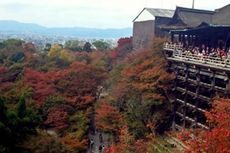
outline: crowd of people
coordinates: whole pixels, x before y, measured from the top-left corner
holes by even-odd
[[[189,54],[196,55],[202,57],[214,57],[221,60],[230,60],[230,47],[224,49],[224,47],[211,47],[207,45],[202,44],[200,47],[195,46],[191,46],[185,45],[182,43],[170,43],[168,42],[164,44],[167,47],[171,46],[172,48],[176,48],[176,51],[181,54],[191,55]]]

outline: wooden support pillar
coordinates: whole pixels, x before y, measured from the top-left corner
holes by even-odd
[[[195,47],[196,40],[196,36],[194,34],[192,37],[192,41],[193,45],[192,43],[193,46],[191,47]]]
[[[173,108],[173,116],[172,129],[174,132],[176,129],[176,105],[175,107],[176,103],[174,101]]]
[[[187,99],[188,93],[187,95],[188,89],[187,84],[185,87],[185,95],[184,100],[183,115],[183,126],[185,129],[186,125],[186,113],[187,103]],[[189,70],[188,72],[188,65],[185,65],[185,82],[187,83],[189,75],[188,77]]]
[[[176,65],[175,72],[176,76],[174,84],[175,89],[177,86],[178,78],[179,74],[179,70],[178,65]]]
[[[173,115],[172,130],[175,131],[176,129],[176,104],[174,101],[173,106]],[[176,90],[178,80],[179,70],[178,65],[176,65],[175,70],[176,77],[174,82],[174,86],[173,90]]]
[[[201,46],[201,37],[199,36],[197,36],[197,47]]]
[[[200,68],[197,68],[196,79],[197,83],[196,92],[196,99],[198,97],[200,90]],[[199,116],[198,111],[198,102],[200,101],[196,100],[195,105],[195,118],[194,119],[195,123],[194,124],[196,125],[194,125],[196,129],[197,126],[198,114]]]
[[[200,68],[197,68],[196,75],[197,88],[196,87],[196,98],[197,98],[199,94],[199,90],[197,92],[197,89],[199,89],[198,87],[200,87]]]
[[[196,35],[193,35],[193,41],[195,47],[196,44]]]
[[[180,33],[179,36],[179,42],[182,42],[182,38]]]
[[[188,46],[190,46],[192,41],[191,40],[191,35],[189,35],[187,36],[188,42]]]
[[[215,71],[212,71],[211,82],[211,90],[213,91],[215,88]]]
[[[171,42],[174,43],[174,33],[171,33]]]
[[[186,93],[184,98],[184,102],[183,113],[183,126],[185,129],[186,125],[186,115],[187,101],[187,93]]]
[[[186,46],[187,44],[186,45],[185,35],[183,33],[182,38],[183,47],[188,47]]]
[[[225,95],[226,95],[230,94],[230,74],[227,74],[226,87],[225,91]]]

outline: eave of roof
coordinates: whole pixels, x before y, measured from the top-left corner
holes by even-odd
[[[157,17],[163,17],[172,18],[174,14],[175,10],[166,9],[152,8],[145,8],[146,10],[154,16]]]
[[[222,10],[222,9],[226,9],[225,8],[230,6],[230,4],[229,4],[227,5],[226,5],[220,8],[216,9],[215,8],[215,12],[218,12]]]
[[[206,10],[196,9],[181,7],[177,6],[176,9],[176,10],[172,18],[173,19],[179,18],[180,20],[176,21],[178,22],[179,21],[187,27],[190,28],[198,26],[202,21],[204,21],[210,23],[211,23],[212,17],[212,15],[216,12],[214,11]],[[176,26],[176,23],[175,25],[174,20],[173,20],[168,24],[169,28],[171,26]],[[191,14],[191,15],[188,14],[192,13]],[[206,17],[209,16],[211,17]],[[200,18],[200,22],[199,20]]]
[[[172,18],[174,14],[174,10],[165,9],[153,8],[143,8],[141,12],[133,19],[133,21],[134,23],[136,19],[146,10],[152,15],[154,16],[152,17],[159,17]]]
[[[210,29],[215,28],[219,28],[230,29],[230,25],[219,25],[209,24],[205,26],[198,26],[199,27],[188,29],[190,28],[183,29],[171,30],[170,33],[184,33],[191,32],[204,29],[206,29],[210,28],[208,29],[212,28]],[[200,24],[202,25],[204,23]]]
[[[216,12],[214,11],[208,10],[196,9],[188,8],[177,6],[176,7],[176,11],[183,11],[195,13],[208,14],[213,14]]]

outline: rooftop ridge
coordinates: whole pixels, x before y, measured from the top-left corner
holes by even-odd
[[[183,11],[185,11],[197,13],[211,14],[214,14],[216,12],[211,10],[197,9],[189,8],[178,6],[177,5],[176,10]]]

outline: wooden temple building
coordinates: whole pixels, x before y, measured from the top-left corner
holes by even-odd
[[[205,113],[211,106],[213,98],[220,96],[229,97],[230,93],[230,12],[230,4],[214,10],[204,10],[178,7],[174,10],[144,8],[133,21],[133,45],[134,49],[146,48],[154,37],[165,37],[172,40],[164,44],[164,53],[168,63],[169,72],[175,73],[175,81],[170,100],[173,104],[173,121],[172,125],[173,129],[190,128],[200,128],[207,129],[211,128],[206,123]]]
[[[205,23],[203,23],[194,28],[190,28],[179,30],[171,30],[171,42],[164,45],[164,53],[168,63],[169,71],[175,73],[175,77],[174,87],[172,90],[171,101],[173,104],[173,121],[172,128],[179,130],[183,128],[195,128],[210,129],[209,125],[206,123],[205,112],[210,108],[214,97],[229,97],[230,93],[230,29],[230,25],[216,25]],[[211,55],[217,48],[223,50],[226,56],[221,58],[218,53]],[[200,54],[202,47],[210,52],[204,55]],[[193,52],[194,47],[199,48],[198,54]],[[210,51],[212,47],[214,51]]]
[[[162,31],[160,28],[160,27],[169,23],[174,13],[174,10],[163,9],[151,8],[144,8],[137,16],[133,21],[133,48],[136,49],[142,49],[147,47],[151,45],[152,39],[155,37],[163,37],[169,34],[168,33],[167,31]]]
[[[162,9],[156,8],[144,8],[137,16],[133,21],[133,49],[140,49],[147,48],[151,44],[154,37],[168,37],[168,32],[172,30],[188,29],[195,28],[203,23],[211,24],[216,25],[229,25],[230,23],[229,16],[230,18],[230,4],[214,10],[206,10],[190,8],[180,7],[177,6],[175,10]]]

